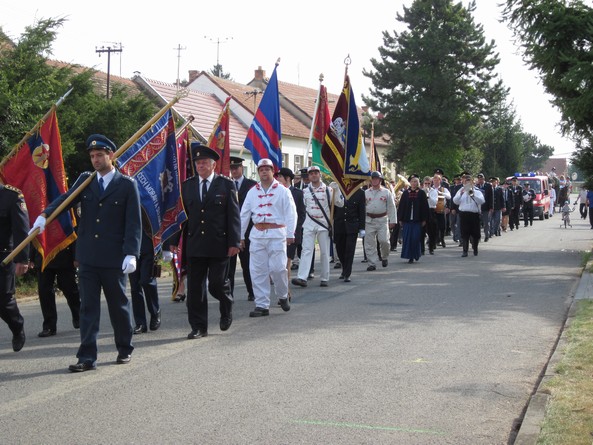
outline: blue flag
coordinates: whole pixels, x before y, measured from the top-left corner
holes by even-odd
[[[179,166],[174,122],[171,111],[169,110],[117,160],[118,166],[122,173],[135,178],[137,183],[143,210],[149,221],[153,242],[154,252],[157,253],[161,248],[162,242],[179,230],[180,226],[186,219],[186,215],[182,205],[180,193]]]
[[[342,95],[345,96],[348,106],[347,120],[343,123],[346,127],[345,142],[344,177],[366,179],[370,177],[370,166],[368,156],[362,140],[362,133],[360,127],[358,113],[349,77],[346,74]]]
[[[256,164],[263,158],[267,158],[271,160],[274,165],[274,170],[278,171],[282,166],[281,139],[281,126],[279,96],[278,84],[276,72],[277,64],[267,86],[244,143],[244,146],[251,152],[253,160]]]

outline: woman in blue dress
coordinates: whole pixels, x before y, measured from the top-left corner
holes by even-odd
[[[418,261],[422,254],[421,250],[423,241],[422,230],[427,223],[429,216],[428,198],[424,190],[419,188],[419,179],[418,175],[412,175],[407,179],[411,187],[403,191],[399,204],[398,211],[398,220],[402,227],[402,249],[401,258],[408,259],[408,263],[413,263],[414,260]]]

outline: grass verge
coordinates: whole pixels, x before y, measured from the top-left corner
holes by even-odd
[[[549,392],[551,396],[548,403],[538,442],[538,445],[555,445],[559,444],[570,445],[591,444],[593,437],[593,374],[593,300],[583,300],[577,302],[575,316],[566,333],[567,343],[561,360],[555,370],[556,375],[545,384],[544,389]]]

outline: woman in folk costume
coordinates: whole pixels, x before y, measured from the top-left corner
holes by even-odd
[[[402,228],[402,249],[401,258],[408,259],[411,264],[414,260],[418,261],[421,255],[421,251],[423,239],[422,234],[422,229],[426,225],[429,218],[429,209],[427,195],[419,186],[419,179],[418,175],[411,175],[408,179],[410,187],[404,191],[399,202],[398,213],[398,220]]]

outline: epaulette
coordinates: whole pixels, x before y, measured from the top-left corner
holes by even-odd
[[[89,176],[93,173],[89,171],[85,171],[81,173],[80,176]]]
[[[135,178],[132,177],[128,175],[122,173],[122,177],[129,180],[133,182],[135,181]]]
[[[228,176],[227,176],[220,174],[218,176],[224,179],[232,182],[234,180]]]
[[[21,198],[23,195],[21,190],[11,185],[7,184],[4,185],[5,188],[18,194]]]
[[[193,180],[194,180],[198,177],[194,175],[195,176],[192,176],[184,180],[183,183]]]

